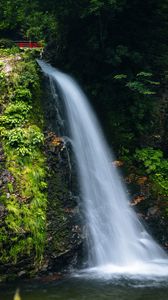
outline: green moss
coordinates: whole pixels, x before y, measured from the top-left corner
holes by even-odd
[[[33,255],[35,264],[42,260],[44,249],[46,233],[46,206],[47,202],[46,189],[46,163],[42,148],[44,139],[43,132],[43,115],[40,106],[40,78],[35,60],[31,57],[30,53],[19,53],[19,60],[13,54],[14,50],[10,49],[7,51],[3,49],[3,56],[10,57],[9,62],[13,69],[6,76],[2,76],[3,87],[0,102],[3,106],[2,113],[0,117],[0,135],[6,160],[6,168],[10,175],[5,186],[2,189],[2,193],[0,197],[0,202],[4,205],[7,212],[0,235],[0,244],[1,246],[0,263],[12,263],[16,264],[22,257]]]

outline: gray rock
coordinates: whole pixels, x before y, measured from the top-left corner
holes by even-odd
[[[158,213],[159,210],[157,206],[152,206],[154,207],[149,208],[147,214],[149,217],[151,215],[152,216]]]
[[[25,272],[27,271],[23,270],[18,273],[18,277],[21,277],[25,275],[27,273]]]

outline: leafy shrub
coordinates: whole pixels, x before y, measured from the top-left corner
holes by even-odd
[[[35,125],[33,125],[29,127],[28,130],[28,135],[32,145],[34,146],[42,144],[44,140],[44,136],[42,132],[41,134],[41,130]]]
[[[19,79],[19,85],[25,88],[32,89],[37,87],[39,81],[38,80],[38,75],[36,70],[36,66],[35,62],[29,61],[28,62],[20,63],[21,73]]]
[[[155,92],[156,87],[160,85],[160,82],[156,81],[151,79],[153,75],[152,73],[141,71],[143,72],[138,73],[133,80],[129,80],[128,76],[125,74],[118,74],[113,77],[115,80],[122,81],[124,80],[124,85],[132,91],[142,95],[152,95],[156,94],[156,90]]]
[[[5,110],[3,115],[1,116],[0,117],[0,125],[4,126],[7,128],[12,128],[17,126],[21,126],[27,119],[28,118],[28,114],[31,108],[31,106],[24,103],[25,102],[20,101],[20,102],[13,103],[8,106],[7,107]]]
[[[33,154],[33,150],[38,146],[43,143],[44,139],[44,135],[43,135],[38,127],[34,125],[33,125],[26,128],[22,128],[20,127],[16,128],[6,131],[3,132],[3,135],[6,139],[6,144],[11,147],[16,149],[20,155],[24,156],[27,155],[31,155]]]
[[[20,48],[16,46],[11,47],[13,48],[0,48],[0,55],[6,56],[7,55],[14,55],[20,53]]]
[[[4,62],[0,61],[0,68],[2,68],[4,66]]]
[[[16,45],[14,43],[12,40],[8,39],[0,39],[0,48],[4,48],[2,49],[7,48],[11,48]]]
[[[1,71],[0,74],[0,80],[2,80],[6,77],[5,73]]]
[[[19,88],[16,89],[14,95],[12,96],[12,100],[16,101],[20,101],[29,102],[32,100],[32,94],[29,89],[21,87],[20,85]]]
[[[153,188],[157,193],[162,195],[164,196],[168,196],[168,159],[163,158],[163,152],[160,150],[156,150],[150,147],[139,150],[136,150],[136,152],[135,157],[137,161],[142,162],[145,167],[146,172],[148,173],[154,185]]]
[[[14,114],[19,113],[23,115],[24,117],[27,116],[28,113],[32,107],[31,106],[26,104],[22,101],[18,101],[20,102],[12,103],[11,104],[7,106],[6,110],[4,112],[5,115],[16,115]]]
[[[138,160],[143,162],[145,167],[146,167],[146,172],[149,174],[154,171],[161,166],[161,164],[163,160],[163,154],[161,150],[154,150],[153,148],[149,147],[138,150],[136,150],[135,158]]]

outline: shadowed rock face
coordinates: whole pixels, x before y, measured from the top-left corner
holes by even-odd
[[[45,253],[45,265],[43,269],[45,271],[49,270],[57,271],[64,270],[73,266],[77,266],[79,262],[81,254],[83,237],[83,229],[81,223],[81,219],[77,201],[77,197],[73,196],[72,191],[72,187],[71,176],[69,166],[68,156],[66,147],[63,141],[61,141],[56,145],[52,144],[51,136],[56,138],[55,133],[48,132],[46,136],[46,142],[45,149],[48,162],[48,194],[47,217],[47,241]]]
[[[168,250],[168,220],[165,211],[166,205],[167,207],[167,202],[159,199],[153,193],[150,184],[148,176],[138,176],[130,171],[129,176],[125,177],[125,181],[127,185],[127,187],[132,199],[131,206],[134,206],[139,218],[145,223],[149,231],[152,235],[162,246],[166,250]]]
[[[84,227],[82,224],[82,217],[79,208],[79,204],[78,189],[75,171],[75,168],[71,152],[71,146],[60,133],[60,126],[58,118],[58,112],[56,112],[56,108],[47,88],[47,84],[45,81],[45,90],[42,98],[42,102],[45,120],[45,154],[47,159],[48,171],[48,194],[47,217],[47,232],[45,253],[44,262],[40,272],[45,273],[50,272],[56,272],[69,270],[73,267],[78,267],[81,263],[83,255],[83,240],[85,239],[84,232]]]

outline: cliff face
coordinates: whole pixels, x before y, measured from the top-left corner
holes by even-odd
[[[44,134],[45,132],[45,155],[47,159],[48,173],[47,180],[48,190],[48,198],[46,214],[47,222],[46,226],[47,230],[47,242],[44,255],[44,263],[41,271],[44,273],[50,272],[55,272],[69,270],[73,267],[77,267],[81,262],[83,254],[83,249],[84,229],[81,221],[82,219],[79,208],[79,196],[75,171],[74,161],[72,155],[71,146],[65,137],[65,133],[60,124],[63,120],[60,120],[61,116],[59,115],[57,106],[62,105],[59,98],[54,99],[49,86],[49,81],[43,78],[43,82],[42,84],[43,88],[42,105],[44,113],[45,123]]]
[[[49,109],[45,114],[42,108],[41,101],[43,97],[41,93],[41,78],[39,70],[31,51],[27,52],[21,52],[16,49],[0,50],[0,76],[1,86],[0,109],[0,213],[1,220],[0,241],[0,281],[14,279],[18,277],[29,277],[50,271],[58,271],[67,268],[71,263],[75,264],[82,241],[79,223],[77,204],[75,199],[70,192],[70,179],[69,160],[68,153],[63,140],[61,137],[57,137],[56,132],[47,121],[47,115],[50,114]]]
[[[21,52],[17,49],[0,50],[0,83],[1,87],[0,106],[0,216],[1,220],[0,229],[0,281],[28,277],[36,277],[57,272],[63,272],[79,265],[83,259],[83,242],[85,238],[85,229],[80,211],[78,186],[76,178],[74,162],[71,152],[71,146],[64,137],[65,133],[61,132],[58,113],[55,101],[48,91],[48,85],[44,79],[35,60],[36,54],[30,51]],[[139,212],[139,217],[147,222],[151,231],[158,241],[167,249],[167,218],[165,214],[166,203],[153,192],[153,183],[149,177],[142,173],[141,168],[138,174],[138,168],[131,165],[125,177],[126,182],[130,188],[130,194],[134,196],[131,203]]]
[[[43,148],[44,139],[43,128],[43,114],[40,107],[40,79],[35,61],[29,52],[21,53],[15,49],[1,50],[0,60],[1,62],[1,84],[2,90],[0,102],[1,109],[0,124],[1,152],[1,193],[0,197],[2,220],[0,238],[1,243],[0,266],[0,272],[4,278],[19,276],[26,274],[30,274],[42,260],[45,243],[46,227],[46,207],[47,203],[46,186],[46,166]]]
[[[127,188],[131,196],[131,200],[130,205],[136,212],[138,216],[142,223],[144,223],[147,230],[160,245],[167,251],[168,249],[168,226],[167,209],[166,211],[167,206],[167,202],[160,194],[159,198],[157,194],[153,189],[155,183],[151,182],[150,176],[139,172],[142,170],[136,168],[132,166],[128,171],[127,176],[125,176],[125,181],[127,185]]]

